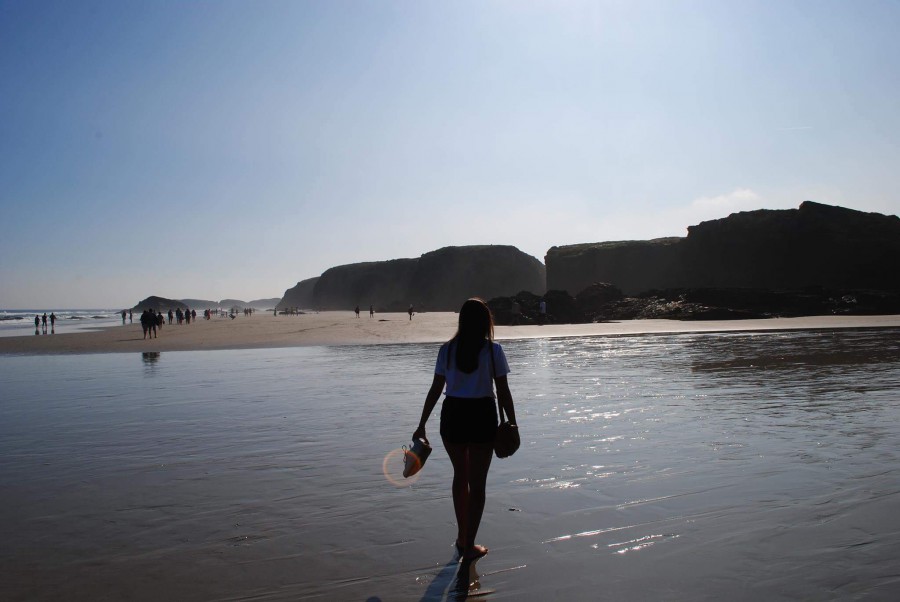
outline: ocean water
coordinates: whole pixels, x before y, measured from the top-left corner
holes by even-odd
[[[51,326],[54,333],[74,332],[83,330],[94,329],[117,325],[122,323],[120,310],[103,309],[0,309],[0,336],[21,336],[35,333],[34,320],[35,316],[41,316],[46,313],[48,317],[47,328],[47,334],[51,334]],[[50,314],[55,312],[57,319],[55,325],[51,325],[49,318]],[[37,334],[43,335],[43,324]],[[138,319],[139,315],[133,318]]]
[[[148,354],[0,357],[0,522],[2,529],[0,600],[454,600],[468,597],[519,600],[897,600],[900,588],[900,330],[874,330],[574,338],[504,342],[523,443],[515,457],[493,462],[480,539],[492,552],[473,566],[460,569],[452,553],[455,529],[449,489],[451,468],[439,441],[437,414],[427,426],[435,450],[417,479],[403,480],[400,448],[414,428],[431,378],[437,345],[361,346]]]

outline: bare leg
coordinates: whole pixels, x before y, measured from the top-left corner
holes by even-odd
[[[452,490],[455,512],[458,526],[457,545],[462,551],[463,559],[473,559],[485,554],[488,549],[475,545],[475,540],[482,516],[486,497],[486,480],[493,454],[492,444],[456,444],[443,441],[454,469],[454,474]]]
[[[468,512],[468,452],[466,444],[455,444],[444,441],[444,445],[447,451],[454,469],[452,492],[454,507],[458,528],[456,543],[457,547],[464,553],[466,548]]]
[[[493,454],[493,446],[489,444],[473,444],[468,446],[469,505],[468,510],[466,549],[466,556],[470,557],[474,555],[473,551],[476,547],[475,540],[482,517],[486,498],[486,481]],[[478,554],[487,550],[477,550]]]

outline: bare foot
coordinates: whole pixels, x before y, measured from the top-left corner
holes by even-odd
[[[462,562],[471,562],[480,558],[488,554],[489,550],[484,546],[475,544],[462,556]]]

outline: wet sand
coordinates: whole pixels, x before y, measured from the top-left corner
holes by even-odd
[[[143,339],[139,323],[110,327],[87,332],[0,338],[0,354],[53,354],[242,349],[334,345],[357,345],[442,342],[452,336],[457,324],[457,314],[452,312],[435,312],[416,314],[411,321],[405,313],[378,314],[372,319],[364,312],[359,319],[351,312],[322,312],[295,316],[274,316],[270,313],[259,313],[249,317],[201,319],[189,325],[164,325],[156,339]],[[498,340],[619,335],[859,328],[900,328],[900,315],[883,316],[817,316],[775,319],[714,321],[634,320],[603,323],[532,326],[502,326],[495,328]]]
[[[354,345],[175,353],[5,356],[0,359],[0,522],[4,525],[0,598],[5,602],[124,600],[138,601],[335,600],[343,601],[548,600],[706,601],[897,600],[900,583],[895,561],[900,555],[900,403],[900,330],[884,328],[711,335],[592,337],[505,341],[523,446],[513,458],[492,461],[480,541],[492,551],[476,564],[477,578],[455,562],[450,460],[440,440],[438,410],[426,426],[435,451],[415,480],[403,480],[400,444],[408,444],[431,379],[436,348],[430,345]]]

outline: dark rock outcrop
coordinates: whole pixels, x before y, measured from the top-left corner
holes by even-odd
[[[652,288],[678,286],[684,277],[681,255],[682,238],[673,237],[642,241],[625,241],[594,243],[549,248],[545,259],[547,270],[547,287],[551,290],[564,290],[574,295],[596,282],[611,283],[626,293],[635,293]]]
[[[611,283],[630,296],[650,289],[703,288],[740,288],[798,290],[812,286],[838,289],[900,291],[900,218],[808,202],[793,210],[763,210],[739,213],[689,227],[687,238],[669,238],[644,241],[596,243],[550,248],[546,257],[548,288],[577,292],[598,281]]]
[[[575,301],[579,311],[586,316],[593,317],[601,314],[605,308],[611,304],[622,300],[624,296],[620,289],[608,283],[594,283],[577,294]]]
[[[538,322],[540,296],[527,291],[522,291],[512,296],[503,296],[490,298],[487,303],[492,313],[496,325],[523,325],[534,324]]]
[[[310,309],[314,307],[313,302],[313,290],[315,285],[319,278],[315,277],[300,281],[293,287],[286,290],[284,295],[280,301],[274,306],[276,310],[281,311],[291,309]]]
[[[486,299],[502,295],[508,295],[524,290],[543,293],[545,285],[545,270],[540,261],[512,246],[498,245],[447,247],[424,254],[419,259],[410,283],[409,300],[418,307],[438,311],[457,311],[466,299],[476,296]]]
[[[185,309],[193,309],[199,312],[206,309],[223,309],[227,311],[233,308],[244,308],[267,309],[273,308],[279,300],[278,298],[262,299],[251,301],[246,301],[234,299],[225,299],[218,301],[199,299],[188,299],[174,300],[155,296],[151,296],[139,303],[133,310],[140,308],[142,312],[146,307],[166,311],[170,308],[174,310],[178,308]]]
[[[248,301],[237,299],[224,299],[211,306],[202,306],[206,308],[214,309],[216,307],[227,310],[236,309],[245,309],[250,308],[258,310],[271,309],[275,307],[281,300],[281,298],[267,298]]]
[[[257,299],[248,301],[244,303],[243,307],[251,308],[261,310],[273,309],[281,300],[281,298],[266,298],[262,299]]]
[[[540,296],[524,291],[510,297],[496,297],[489,300],[488,305],[492,312],[496,325],[521,325],[540,324],[540,314],[539,305],[542,298],[546,304],[546,312],[543,324],[581,323],[591,321],[580,308],[576,300],[565,291],[551,290]]]
[[[166,312],[170,309],[174,310],[180,308],[184,310],[189,307],[180,301],[154,296],[149,296],[135,305],[132,309],[132,311],[142,311],[146,309],[151,309],[158,311]]]
[[[510,246],[496,245],[448,247],[427,253],[416,259],[401,259],[336,266],[325,271],[311,287],[311,306],[322,309],[348,309],[358,305],[365,308],[373,304],[377,311],[405,311],[411,303],[419,311],[456,311],[468,297],[477,296],[485,298],[510,294],[522,289],[544,291],[545,271],[540,261]],[[304,306],[288,302],[287,294],[278,307]]]
[[[373,304],[378,311],[399,311],[407,308],[411,301],[409,285],[416,269],[417,259],[397,259],[386,261],[359,263],[334,267],[325,271],[319,278],[313,289],[313,306],[323,310],[350,309],[357,305],[367,308]]]
[[[900,293],[896,292],[845,289],[835,290],[812,287],[802,290],[738,289],[714,288],[652,290],[635,296],[621,297],[613,286],[600,284],[590,287],[573,299],[564,291],[549,291],[544,297],[547,302],[546,324],[577,323],[640,319],[667,319],[693,321],[706,320],[727,320],[818,315],[887,315],[900,313]],[[492,298],[489,303],[498,325],[528,324],[537,323],[537,304],[541,298],[526,292],[522,292],[513,297]],[[522,308],[519,316],[513,310],[514,302]]]
[[[772,289],[801,289],[812,286],[831,288],[900,290],[900,218],[804,201],[798,210],[768,211],[764,210],[733,214],[727,218],[705,222],[689,228],[684,247],[684,262],[688,276],[684,287],[742,287]]]
[[[599,307],[595,313],[585,316],[590,321],[641,319],[715,320],[805,316],[810,315],[871,315],[900,313],[900,293],[881,291],[870,291],[849,289],[831,290],[818,287],[810,287],[802,290],[738,289],[713,288],[656,290],[647,292]]]
[[[179,301],[186,306],[192,308],[214,309],[219,307],[220,303],[216,301],[200,299],[180,299]]]

